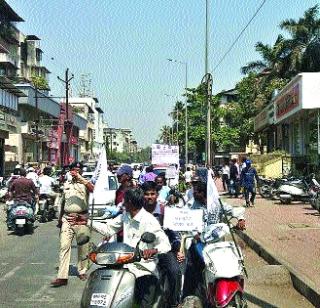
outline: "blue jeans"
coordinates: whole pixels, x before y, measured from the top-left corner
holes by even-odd
[[[249,187],[244,187],[244,194],[246,202],[246,205],[249,205],[249,200],[252,204],[252,205],[254,204],[256,193],[255,187],[253,186],[247,186]],[[249,194],[251,194],[250,200],[249,198]]]

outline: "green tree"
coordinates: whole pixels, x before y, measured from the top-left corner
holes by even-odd
[[[320,71],[320,19],[318,18],[319,12],[319,5],[315,5],[306,11],[303,16],[297,20],[291,19],[287,19],[280,23],[280,28],[289,33],[291,37],[285,41],[288,49],[287,57],[290,61],[290,69],[291,76],[303,71],[307,72]]]
[[[45,90],[49,89],[49,86],[47,81],[44,77],[40,76],[33,75],[32,77],[31,75],[31,80],[33,85],[38,89],[41,90]]]
[[[278,37],[273,47],[268,44],[264,44],[261,42],[257,42],[255,46],[256,51],[259,53],[262,59],[260,60],[250,62],[245,66],[240,69],[243,74],[254,73],[262,73],[266,76],[271,76],[284,77],[286,73],[288,64],[286,62],[284,55],[286,48],[286,41],[282,35],[278,35]]]
[[[167,125],[166,125],[162,127],[160,132],[160,136],[159,136],[162,143],[167,144],[169,144],[171,139],[171,127]]]

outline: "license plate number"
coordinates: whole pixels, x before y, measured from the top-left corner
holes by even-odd
[[[26,219],[16,219],[16,224],[18,225],[22,225],[26,224]]]
[[[104,307],[109,307],[109,303],[110,303],[111,296],[105,293],[93,293],[91,297],[90,305]]]

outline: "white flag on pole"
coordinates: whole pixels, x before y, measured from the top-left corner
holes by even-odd
[[[105,192],[109,190],[109,189],[108,167],[106,153],[105,149],[102,149],[101,153],[100,153],[98,162],[91,180],[94,184],[94,190],[90,197],[90,203],[92,203],[92,199],[94,199],[95,204],[105,203],[104,202]]]
[[[218,190],[215,183],[213,179],[213,173],[212,169],[208,169],[207,178],[207,208],[209,212],[218,206],[220,206],[219,200],[220,196],[219,195]]]

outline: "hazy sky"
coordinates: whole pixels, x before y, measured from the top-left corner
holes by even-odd
[[[81,73],[91,73],[92,89],[99,100],[105,112],[105,117],[110,127],[121,127],[132,128],[139,144],[144,146],[150,144],[158,137],[161,126],[170,122],[168,115],[174,103],[174,99],[164,95],[180,96],[184,90],[184,67],[165,60],[171,58],[189,62],[188,87],[198,86],[204,74],[205,0],[23,0],[6,0],[25,21],[17,26],[26,34],[34,34],[42,38],[41,47],[44,52],[43,63],[51,72],[50,83],[54,97],[64,95],[63,85],[56,79],[57,74],[64,78],[64,71],[68,66],[76,78],[72,83],[73,97],[79,93],[80,77]],[[216,92],[234,87],[235,83],[241,78],[240,68],[248,62],[258,58],[253,45],[258,41],[272,44],[280,31],[278,25],[283,19],[300,17],[306,9],[318,3],[316,0],[267,0],[260,12],[229,55],[214,73],[214,88]],[[210,0],[210,27],[209,68],[213,68],[260,5],[263,0]]]

